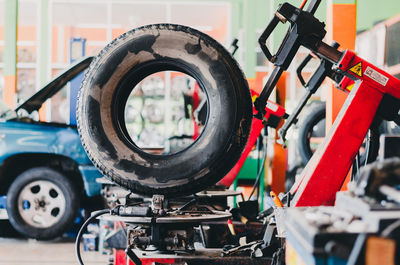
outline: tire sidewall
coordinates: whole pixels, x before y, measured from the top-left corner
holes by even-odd
[[[306,165],[310,159],[313,154],[312,150],[311,150],[309,138],[309,134],[313,127],[320,121],[326,118],[326,106],[325,102],[313,102],[309,107],[308,111],[305,113],[305,117],[298,123],[300,124],[299,128],[298,151],[303,164]]]
[[[47,240],[55,238],[62,235],[72,225],[78,211],[79,203],[79,198],[77,195],[76,189],[70,181],[63,175],[57,171],[46,167],[38,167],[36,168],[28,169],[17,177],[10,187],[7,194],[7,212],[9,216],[9,220],[13,227],[20,233],[27,237],[43,240]],[[47,228],[40,228],[32,227],[24,221],[18,209],[18,198],[23,188],[31,182],[42,180],[51,182],[59,188],[63,193],[66,205],[64,213],[59,222]]]
[[[171,194],[177,191],[185,192],[185,187],[189,187],[192,192],[214,183],[224,176],[238,159],[246,142],[251,123],[251,100],[247,82],[238,66],[225,49],[214,40],[204,34],[192,29],[176,25],[162,24],[143,27],[126,33],[106,47],[92,64],[83,82],[78,101],[78,126],[84,147],[92,160],[104,174],[110,176],[114,181],[139,193],[150,194],[156,190],[161,194]],[[175,154],[161,157],[156,157],[133,149],[121,135],[113,120],[112,104],[122,79],[132,68],[138,67],[152,61],[154,57],[166,59],[179,64],[200,83],[205,86],[208,100],[208,117],[207,124],[199,138],[188,148]],[[171,31],[175,35],[172,42],[162,41],[171,39]],[[197,46],[201,52],[195,51]],[[191,175],[187,172],[197,172]],[[141,47],[146,44],[146,48]]]

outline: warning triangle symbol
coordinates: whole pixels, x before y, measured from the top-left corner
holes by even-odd
[[[350,71],[357,75],[357,76],[362,77],[363,73],[362,75],[362,62],[360,62],[350,68],[349,71]]]

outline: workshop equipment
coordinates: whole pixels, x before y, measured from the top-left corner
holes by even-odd
[[[324,26],[326,26],[312,15],[320,3],[320,0],[313,0],[305,12],[287,3],[281,4],[273,18],[261,36],[259,42],[263,51],[267,57],[276,66],[259,97],[254,103],[258,113],[257,117],[261,119],[264,112],[263,108],[276,83],[283,71],[287,69],[300,46],[304,46],[323,59],[334,63],[334,72],[345,77],[340,81],[347,84],[343,88],[348,87],[348,78],[356,81],[342,109],[331,130],[302,173],[300,180],[292,187],[291,192],[294,196],[292,201],[294,206],[306,206],[333,205],[335,198],[335,194],[341,187],[365,136],[374,118],[377,114],[388,120],[399,121],[400,99],[400,81],[392,76],[357,56],[354,52],[348,50],[341,52],[334,47],[328,45],[322,41],[326,33]],[[265,43],[279,22],[292,24],[287,34],[276,55],[272,55]]]
[[[376,115],[399,122],[400,96],[400,81],[360,58],[352,51],[338,51],[336,43],[331,46],[322,41],[326,33],[323,23],[313,16],[321,0],[312,0],[306,11],[286,3],[280,5],[272,20],[259,39],[262,50],[275,67],[263,90],[254,103],[256,117],[266,124],[271,120],[266,118],[267,110],[267,101],[281,75],[289,66],[300,46],[306,47],[319,57],[321,61],[319,77],[314,84],[320,84],[325,76],[332,78],[344,89],[348,89],[350,84],[354,83],[346,102],[331,131],[303,171],[301,178],[287,195],[279,199],[274,193],[275,205],[275,215],[265,212],[256,217],[263,218],[263,233],[259,233],[259,237],[240,245],[234,235],[229,232],[226,223],[232,214],[214,210],[212,201],[207,204],[201,202],[201,196],[178,197],[182,194],[172,193],[177,190],[188,193],[185,187],[196,190],[207,182],[199,182],[209,172],[202,170],[183,184],[179,185],[168,174],[156,176],[158,182],[152,186],[149,179],[144,178],[139,182],[132,181],[136,165],[125,158],[119,161],[119,156],[125,154],[113,152],[111,158],[118,161],[109,169],[102,168],[104,172],[110,171],[110,177],[120,183],[131,182],[131,188],[143,193],[159,190],[169,196],[154,195],[150,203],[143,200],[127,200],[125,205],[115,207],[108,216],[130,224],[127,230],[128,245],[126,249],[127,256],[136,264],[141,264],[143,259],[152,255],[151,250],[157,250],[157,258],[172,258],[164,253],[182,253],[178,260],[193,259],[198,254],[203,262],[214,255],[208,254],[207,234],[203,226],[204,222],[221,220],[232,244],[226,244],[216,252],[225,256],[222,262],[227,262],[226,255],[245,255],[244,263],[259,262],[261,258],[276,264],[282,263],[285,251],[284,236],[288,238],[288,253],[303,253],[307,263],[326,262],[328,257],[349,264],[355,264],[362,255],[362,251],[369,234],[376,236],[380,231],[384,237],[392,236],[397,230],[397,221],[399,214],[396,207],[397,192],[394,188],[392,178],[377,174],[372,182],[380,185],[367,185],[371,180],[367,177],[360,177],[359,182],[355,189],[337,196],[337,208],[329,207],[289,209],[293,206],[310,206],[333,205],[336,193],[341,187],[372,121]],[[276,55],[272,55],[265,43],[279,22],[291,24],[286,36]],[[119,179],[115,172],[121,168],[126,172],[130,172],[129,179]],[[385,203],[385,208],[374,211],[375,204],[370,203],[371,198]],[[346,213],[353,209],[364,210],[357,205],[366,204],[370,206],[364,213]],[[171,157],[165,156],[150,164],[155,167]],[[285,230],[279,227],[287,217],[289,224]],[[197,50],[191,45],[186,51],[191,56]],[[166,34],[165,29],[158,25],[154,27]],[[167,190],[160,183],[166,184],[170,180]],[[235,233],[239,236],[238,227],[235,223]],[[350,250],[346,256],[347,244],[350,244]],[[145,191],[138,189],[143,184]],[[200,234],[196,241],[196,230]],[[131,172],[128,164],[134,166]],[[219,237],[219,243],[226,242]],[[170,27],[176,30],[176,25]],[[310,86],[310,92],[315,91]],[[107,145],[112,145],[107,139]],[[200,186],[193,187],[198,182]],[[308,93],[302,103],[307,99]],[[336,235],[339,240],[335,242]]]
[[[220,202],[229,196],[238,195],[238,192],[226,191],[204,191],[195,197],[191,196],[182,198],[166,199],[161,195],[154,195],[151,200],[145,200],[134,197],[132,201],[127,195],[127,204],[115,207],[109,214],[102,215],[101,220],[119,222],[123,222],[125,226],[124,230],[119,231],[125,231],[127,244],[121,249],[121,242],[116,242],[113,237],[121,239],[121,233],[115,232],[107,240],[108,247],[115,248],[115,265],[126,264],[127,257],[130,264],[150,264],[154,262],[171,264],[185,261],[188,264],[202,264],[214,262],[225,264],[232,262],[240,262],[240,264],[269,264],[270,258],[263,257],[263,240],[252,240],[262,234],[263,226],[260,222],[244,224],[230,219],[232,215],[228,212],[218,211],[214,208],[225,209]],[[257,260],[249,259],[249,257],[257,257]],[[217,202],[214,206],[211,200]]]
[[[383,256],[380,264],[398,264],[400,260],[400,201],[398,197],[400,193],[398,189],[400,182],[400,158],[393,158],[383,161],[378,161],[363,168],[359,180],[346,191],[337,193],[335,207],[299,207],[288,209],[286,223],[287,238],[286,261],[288,265],[292,265],[301,263],[308,264],[376,264],[378,258],[371,255],[381,249],[379,256]]]

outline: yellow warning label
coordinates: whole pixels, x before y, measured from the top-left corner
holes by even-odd
[[[364,76],[363,75],[362,64],[362,62],[360,62],[350,68],[349,71],[353,72],[355,74],[360,77]]]
[[[351,91],[353,88],[355,84],[354,83],[346,87],[346,90]]]

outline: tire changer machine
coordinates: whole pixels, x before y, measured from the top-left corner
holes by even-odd
[[[126,226],[107,239],[109,246],[119,250],[115,251],[114,264],[214,264],[285,264],[306,264],[373,264],[377,257],[372,255],[385,256],[385,264],[399,264],[400,215],[400,160],[396,159],[376,163],[364,168],[354,185],[348,191],[338,193],[356,156],[361,144],[372,121],[377,116],[400,123],[399,113],[400,105],[400,81],[359,57],[351,50],[339,51],[337,44],[329,45],[322,41],[325,35],[324,24],[313,16],[321,0],[312,0],[305,11],[288,3],[281,4],[259,40],[262,50],[275,67],[261,93],[254,103],[256,117],[261,119],[272,112],[265,107],[269,96],[283,71],[287,69],[301,45],[306,47],[320,59],[320,65],[306,85],[307,93],[279,133],[284,140],[286,131],[295,120],[309,98],[327,77],[335,81],[339,89],[345,90],[351,87],[351,91],[333,127],[302,173],[300,178],[288,193],[279,198],[274,197],[274,206],[261,213],[257,213],[257,205],[250,201],[241,203],[238,208],[227,211],[227,197],[239,194],[225,190],[207,190],[191,196],[170,198],[159,195],[146,199],[128,194],[123,203],[107,210],[94,213],[83,226],[77,238],[77,251],[79,263],[83,264],[79,251],[79,242],[82,232],[90,221],[97,217],[119,223],[123,222]],[[266,41],[279,22],[290,23],[290,27],[277,53],[273,56],[266,46]],[[389,145],[399,147],[398,139]],[[389,148],[383,141],[381,148]],[[387,254],[378,251],[383,248]]]

